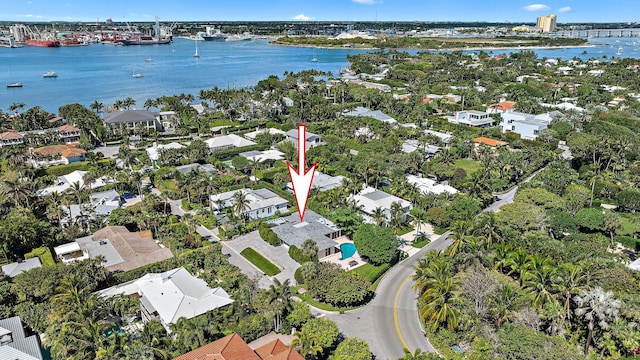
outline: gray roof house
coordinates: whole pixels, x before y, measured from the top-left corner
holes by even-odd
[[[40,344],[36,335],[26,336],[20,317],[16,316],[10,318],[0,319],[0,359],[15,360],[43,360]]]
[[[412,153],[420,149],[425,152],[427,156],[434,156],[440,152],[443,149],[434,145],[426,144],[422,145],[418,140],[410,139],[405,141],[402,145],[402,151],[406,153]]]
[[[41,267],[41,263],[38,257],[31,258],[16,262],[5,265],[2,266],[2,272],[7,276],[12,278],[23,272],[27,271],[32,269]]]
[[[364,117],[370,117],[375,119],[389,124],[394,124],[398,121],[383,112],[378,110],[372,110],[368,108],[362,107],[356,107],[353,111],[346,112],[342,115],[346,116],[357,117],[359,116]]]
[[[249,189],[241,189],[209,196],[212,204],[212,208],[220,212],[225,208],[233,206],[234,202],[233,195],[240,191],[245,192],[248,203],[248,208],[241,214],[252,220],[256,220],[273,216],[278,212],[287,212],[288,201],[267,189],[259,189],[255,190]]]
[[[113,128],[121,128],[129,130],[133,130],[137,125],[141,124],[148,130],[152,129],[158,131],[162,131],[162,125],[159,120],[160,119],[158,114],[147,110],[128,110],[124,111],[117,111],[105,114],[103,118],[104,125]]]
[[[343,235],[342,230],[332,222],[321,216],[311,210],[306,210],[303,223],[301,221],[297,212],[286,217],[275,220],[271,222],[279,224],[272,229],[276,234],[286,245],[290,246],[294,245],[301,249],[303,242],[307,239],[311,239],[315,241],[318,247],[318,258],[320,259],[338,252],[337,243],[333,240]]]
[[[307,150],[311,147],[317,146],[326,144],[322,140],[321,136],[310,132],[306,130],[306,142],[305,146]],[[287,140],[293,142],[297,149],[298,146],[298,129],[292,129],[286,132]]]
[[[220,287],[214,288],[209,287],[205,281],[192,276],[185,268],[181,267],[161,273],[149,273],[138,279],[96,292],[99,296],[107,297],[119,294],[140,296],[141,310],[143,320],[159,319],[166,328],[175,323],[181,318],[190,319],[215,309],[229,305],[233,302],[228,293]]]
[[[62,206],[63,210],[70,216],[61,219],[62,224],[70,224],[76,222],[86,214],[86,221],[90,218],[105,218],[109,216],[111,212],[121,206],[121,199],[119,194],[114,190],[109,190],[107,191],[92,193],[88,203],[78,204],[73,204],[68,207]]]
[[[322,173],[318,171],[315,171],[312,182],[312,189],[317,189],[320,193],[337,187],[341,185],[344,178],[344,176],[332,176]],[[287,182],[286,187],[288,190],[293,191],[293,187],[291,182]]]

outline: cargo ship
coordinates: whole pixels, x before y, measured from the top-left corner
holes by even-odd
[[[25,41],[26,45],[32,46],[45,47],[59,47],[60,45],[59,41],[51,40],[30,39]]]
[[[148,45],[163,44],[167,44],[171,43],[171,39],[167,38],[157,38],[150,36],[140,36],[135,38],[125,39],[121,39],[120,42],[124,45]]]

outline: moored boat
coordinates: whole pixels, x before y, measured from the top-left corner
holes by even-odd
[[[19,82],[15,83],[7,84],[6,87],[8,88],[19,88],[23,87],[23,84]]]
[[[121,39],[120,42],[124,45],[148,45],[163,44],[167,44],[171,43],[171,39],[167,38],[157,38],[150,36],[141,36],[135,38],[125,39]]]
[[[48,72],[43,74],[43,77],[46,78],[54,78],[58,76],[56,72],[52,71],[50,71]]]
[[[34,39],[30,39],[25,41],[26,45],[32,46],[45,47],[59,47],[60,45],[59,41],[53,40],[46,40]]]

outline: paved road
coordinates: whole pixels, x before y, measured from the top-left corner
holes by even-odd
[[[393,267],[385,276],[378,286],[375,298],[365,307],[342,314],[331,313],[325,315],[337,322],[342,332],[347,336],[359,337],[368,342],[373,353],[377,359],[397,359],[403,356],[403,349],[406,347],[413,351],[418,348],[424,351],[435,351],[424,334],[417,313],[417,295],[411,288],[413,284],[411,277],[414,271],[413,267],[429,250],[433,250],[446,248],[450,243],[445,234],[425,247],[415,254]]]

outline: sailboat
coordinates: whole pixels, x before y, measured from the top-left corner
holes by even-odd
[[[618,50],[619,51],[615,54],[619,56],[622,55],[623,49],[623,47],[619,47]]]
[[[198,50],[198,41],[196,38],[195,43],[195,47],[196,45],[194,57],[197,58],[201,57],[200,56]]]
[[[20,82],[16,82],[14,83],[10,83],[5,86],[8,88],[20,88],[24,85]],[[11,81],[11,74],[9,71],[9,78]]]
[[[318,60],[315,55],[315,51],[313,54],[312,60],[311,58],[311,62],[317,62]]]

